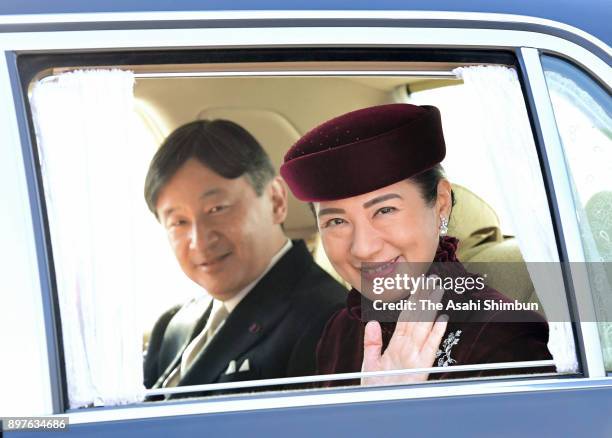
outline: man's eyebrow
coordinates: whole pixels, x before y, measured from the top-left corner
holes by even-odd
[[[166,218],[172,214],[176,209],[175,207],[169,207],[163,210],[162,211],[159,217],[162,219]]]
[[[204,199],[204,198],[218,194],[223,192],[223,190],[219,188],[213,188],[203,192],[200,196],[200,199]],[[177,208],[172,206],[167,208],[162,211],[160,217],[167,217],[177,209]]]
[[[390,194],[383,195],[372,199],[368,201],[363,204],[363,208],[366,209],[378,203],[380,203],[393,198],[403,199],[399,194],[393,193],[388,193]]]
[[[344,209],[336,208],[323,208],[325,209],[321,209],[318,213],[317,216],[320,217],[327,214],[344,214],[345,212],[345,210]]]
[[[224,191],[220,188],[214,188],[207,190],[200,195],[200,199],[203,199],[210,196],[216,195],[223,192]]]

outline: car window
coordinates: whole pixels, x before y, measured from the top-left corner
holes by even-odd
[[[134,73],[126,75],[127,67],[114,72],[98,68],[88,72],[88,65],[59,69],[33,86],[31,102],[49,219],[65,343],[68,353],[65,358],[69,387],[77,394],[95,394],[97,378],[104,382],[107,393],[92,401],[86,396],[74,398],[74,407],[133,402],[152,394],[161,398],[172,393],[172,388],[143,388],[141,361],[155,347],[160,357],[166,353],[160,345],[150,346],[151,338],[163,342],[166,331],[180,325],[177,315],[192,319],[217,312],[207,291],[189,281],[181,270],[181,258],[174,259],[171,235],[164,228],[164,220],[148,210],[142,193],[148,166],[162,140],[177,127],[198,119],[222,119],[234,121],[246,128],[267,151],[277,172],[286,150],[306,132],[331,118],[359,108],[396,102],[439,105],[443,116],[455,123],[455,128],[446,131],[449,154],[445,163],[457,197],[456,214],[451,218],[450,229],[463,242],[459,248],[459,259],[478,269],[478,263],[489,264],[492,285],[516,302],[543,305],[539,284],[524,262],[530,261],[516,237],[527,235],[507,217],[517,207],[502,195],[508,191],[493,182],[494,163],[477,148],[466,147],[474,128],[460,128],[461,99],[454,94],[468,81],[452,71],[471,64],[452,62],[444,66],[414,63],[401,68],[414,74],[378,75],[325,75],[325,68],[312,75],[280,74],[223,75],[224,69],[250,68],[215,64],[159,66],[129,64]],[[293,377],[289,373],[263,374],[251,357],[237,357],[224,363],[219,377],[206,382],[216,386],[198,392],[212,395],[217,390],[299,388],[316,383],[317,376],[281,385],[267,380]],[[308,205],[291,198],[283,232],[295,242],[305,240],[319,265],[338,278],[334,268],[325,259],[316,224]],[[537,167],[537,155],[524,102],[519,90],[520,115],[509,126],[527,137],[525,161]],[[545,194],[539,172],[524,179],[519,194]],[[456,330],[440,351],[441,363],[452,364],[451,350],[462,337]],[[551,361],[530,369],[519,369],[519,374],[556,374]],[[519,89],[515,66],[510,63],[494,65]],[[262,334],[266,327],[256,321],[246,327],[249,336]],[[485,372],[480,376],[516,374],[516,370],[490,372],[483,358]],[[485,148],[492,153],[499,151],[499,143],[484,139]],[[205,331],[207,322],[192,328],[193,337]],[[132,383],[119,392],[115,384],[129,378]],[[223,211],[225,198],[206,211]],[[112,342],[123,335],[121,356]],[[574,347],[574,338],[557,338],[558,342]],[[576,365],[560,369],[569,374],[580,372]],[[476,112],[469,122],[487,123]],[[539,205],[550,222],[546,202]],[[314,67],[302,64],[292,68],[297,71]],[[529,211],[530,206],[520,203],[517,211]],[[119,371],[128,368],[131,372],[121,376]],[[246,378],[232,380],[241,372]],[[182,225],[180,217],[171,224]],[[258,387],[257,379],[268,381]],[[548,230],[552,236],[552,225],[547,221]],[[282,336],[277,331],[266,336]],[[88,345],[79,349],[79,341]],[[384,62],[376,67],[385,70]]]
[[[612,198],[612,114],[612,101],[610,90],[601,85],[582,70],[569,62],[553,56],[542,56],[542,63],[565,156],[566,164],[571,181],[576,211],[578,217],[582,241],[594,296],[597,317],[600,322],[599,326],[605,363],[607,371],[612,371],[612,301],[610,295],[612,280]]]

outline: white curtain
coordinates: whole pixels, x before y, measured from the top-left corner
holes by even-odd
[[[569,315],[565,302],[565,296],[557,252],[552,224],[538,158],[519,80],[514,69],[500,66],[474,66],[455,69],[454,73],[463,80],[466,100],[460,102],[462,113],[471,115],[463,120],[474,125],[462,127],[473,136],[481,136],[480,143],[487,146],[481,152],[493,168],[495,181],[502,193],[504,202],[508,207],[507,211],[511,227],[514,231],[533,283],[546,313],[554,315],[556,320],[549,323],[550,337],[548,347],[554,358],[558,372],[577,372],[578,366],[571,325]],[[532,262],[549,262],[536,264]]]
[[[142,331],[138,323],[132,271],[134,254],[129,249],[133,225],[129,214],[133,198],[126,187],[135,162],[131,140],[132,124],[134,120],[133,73],[124,71],[95,70],[68,73],[37,83],[32,92],[31,101],[37,136],[52,244],[61,316],[63,341],[70,407],[113,405],[141,401],[144,393],[142,363]]]

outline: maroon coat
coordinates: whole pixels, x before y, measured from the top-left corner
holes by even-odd
[[[449,322],[433,366],[441,366],[552,359],[547,347],[548,337],[548,324],[539,314],[529,311],[521,312],[480,310],[467,313],[443,312],[449,315]],[[317,348],[317,370],[319,374],[327,374],[360,372],[363,359],[363,343],[365,323],[361,318],[362,295],[354,289],[349,292],[346,306],[335,313],[327,323]],[[541,368],[514,369],[452,373],[438,373],[429,375],[429,380],[466,377],[547,372],[555,372],[554,366]],[[469,275],[458,262],[455,254],[458,241],[450,237],[442,238],[434,262],[455,262],[447,265],[458,267],[464,275]],[[491,299],[509,302],[508,298],[490,287],[478,293],[478,299]],[[386,323],[381,323],[383,339],[383,351],[387,346],[395,328],[395,323]],[[325,382],[323,386],[343,386],[349,384],[359,384],[359,380]],[[470,294],[453,295],[453,299],[470,299]],[[449,298],[446,293],[443,303]]]

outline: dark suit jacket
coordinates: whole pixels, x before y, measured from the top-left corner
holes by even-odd
[[[308,375],[314,375],[316,370],[315,355],[316,346],[326,322],[334,312],[343,306],[347,291],[314,262],[303,241],[293,241],[294,245],[251,290],[231,313],[219,331],[179,382],[179,386]],[[193,300],[180,307],[172,308],[160,317],[152,332],[144,366],[146,388],[159,387],[179,362],[186,346],[204,328],[211,309],[202,307],[201,301]],[[226,375],[228,364],[233,360],[236,364],[236,371]],[[249,362],[249,370],[240,372],[239,368],[247,358]]]

